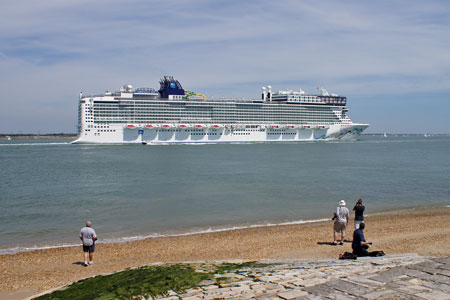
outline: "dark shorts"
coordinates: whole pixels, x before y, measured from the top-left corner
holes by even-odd
[[[83,245],[83,252],[87,252],[92,253],[95,251],[95,244],[94,244],[90,246],[87,246]]]

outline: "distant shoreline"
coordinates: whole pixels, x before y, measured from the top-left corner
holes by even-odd
[[[450,136],[450,134],[444,133],[391,133],[387,132],[385,133],[364,133],[360,135],[363,136],[405,136],[422,136],[426,135],[427,137],[436,136]]]
[[[73,133],[68,134],[61,133],[57,134],[0,134],[0,140],[37,140],[56,139],[75,139],[78,135]]]

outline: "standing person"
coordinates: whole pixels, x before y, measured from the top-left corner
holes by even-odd
[[[364,223],[364,213],[365,207],[363,204],[363,203],[362,199],[358,199],[355,206],[354,205],[353,211],[355,211],[355,217],[354,226],[355,230],[359,229],[360,224],[363,223]]]
[[[344,200],[340,200],[339,205],[336,210],[334,217],[335,222],[334,225],[334,239],[333,243],[334,245],[338,244],[337,237],[338,233],[341,233],[341,239],[339,242],[340,245],[343,245],[344,240],[345,236],[346,227],[348,223],[349,212],[347,208],[346,209],[346,204]]]
[[[365,240],[365,237],[363,231],[365,227],[365,223],[360,223],[359,225],[359,229],[355,230],[353,236],[353,240],[352,244],[353,254],[357,255],[358,256],[369,256],[369,253],[367,249],[369,248],[370,243]]]
[[[84,264],[86,267],[93,264],[93,260],[95,248],[95,242],[97,238],[95,231],[91,226],[91,222],[90,221],[86,221],[86,226],[81,229],[80,234],[80,240],[81,238],[83,244]],[[89,256],[89,264],[88,261],[88,254]]]

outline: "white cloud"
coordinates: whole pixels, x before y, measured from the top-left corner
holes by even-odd
[[[393,93],[450,91],[449,71],[450,27],[448,20],[450,5],[439,1],[369,2],[351,1],[174,1],[46,1],[10,1],[4,4],[0,13],[0,84],[3,94],[0,98],[0,105],[8,104],[16,114],[31,103],[40,103],[32,107],[42,116],[42,122],[50,118],[51,113],[43,109],[46,105],[60,107],[60,115],[71,109],[80,89],[92,94],[116,88],[125,83],[132,83],[136,86],[157,86],[158,78],[165,74],[175,75],[185,87],[215,95],[258,96],[260,85],[273,83],[275,89],[301,86],[311,89],[317,86],[325,86],[340,93],[366,95]],[[8,112],[2,120],[21,117]],[[33,127],[24,119],[21,123],[24,127]],[[0,129],[10,129],[0,120]],[[70,111],[74,116],[70,122],[76,119],[76,111]],[[30,88],[17,93],[24,85]],[[69,127],[63,122],[60,127]]]

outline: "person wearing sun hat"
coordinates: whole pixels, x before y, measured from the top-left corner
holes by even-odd
[[[349,215],[349,210],[345,207],[346,205],[345,200],[340,200],[339,202],[339,206],[338,206],[334,215],[334,238],[333,245],[337,245],[339,242],[339,245],[343,245],[346,229],[348,223]],[[339,241],[338,242],[337,237],[340,232],[341,236],[341,240]]]

